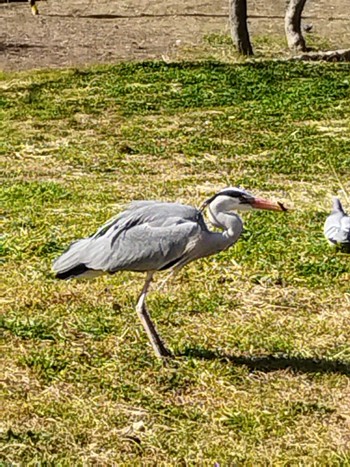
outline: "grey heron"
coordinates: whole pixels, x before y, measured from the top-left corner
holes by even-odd
[[[340,249],[346,252],[350,253],[350,216],[346,214],[340,201],[337,197],[333,197],[333,205],[331,214],[327,218],[324,225],[324,235],[331,245],[336,246]]]
[[[133,201],[125,210],[102,226],[94,235],[74,242],[52,265],[58,279],[68,279],[74,277],[91,277],[106,273],[112,274],[124,270],[140,272],[146,272],[146,280],[136,306],[136,310],[153,348],[158,357],[170,356],[170,351],[166,348],[153,323],[146,307],[146,298],[154,273],[168,269],[176,271],[190,262],[225,250],[238,241],[243,229],[242,219],[233,211],[238,210],[262,209],[278,211],[286,211],[282,204],[258,198],[240,188],[229,187],[220,191],[204,202],[200,209],[184,204],[153,201]],[[205,223],[203,212],[207,206],[210,223],[223,232],[211,231]]]

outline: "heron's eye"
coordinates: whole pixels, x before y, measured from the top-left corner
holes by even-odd
[[[250,202],[249,198],[245,197],[247,196],[242,195],[240,196],[239,197],[240,203],[245,204],[249,203]]]

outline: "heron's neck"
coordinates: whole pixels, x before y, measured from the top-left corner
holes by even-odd
[[[222,234],[223,237],[229,245],[237,241],[241,234],[243,230],[243,223],[240,217],[235,213],[222,210],[223,206],[220,206],[220,203],[212,203],[209,207],[209,214],[210,222],[215,226],[225,231]]]

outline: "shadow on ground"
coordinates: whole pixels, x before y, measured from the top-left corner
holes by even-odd
[[[200,348],[188,348],[180,356],[192,357],[205,360],[218,360],[235,365],[242,365],[246,366],[252,371],[256,371],[269,372],[287,369],[295,372],[310,373],[338,373],[350,376],[350,364],[339,360],[319,359],[299,357],[277,356],[273,355],[257,356],[239,356],[231,355]]]
[[[22,43],[8,43],[0,42],[0,52],[2,52],[14,50],[20,50],[40,48],[45,48],[45,46],[43,45],[37,45]]]

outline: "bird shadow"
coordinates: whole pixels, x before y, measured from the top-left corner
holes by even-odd
[[[29,44],[23,43],[10,43],[0,42],[0,52],[10,51],[14,50],[15,51],[21,49],[25,50],[26,49],[46,48],[42,45]]]
[[[179,356],[186,357],[192,357],[204,360],[216,360],[228,363],[228,364],[244,366],[248,367],[250,371],[270,372],[288,369],[296,373],[335,373],[350,376],[350,364],[340,360],[333,360],[302,357],[277,356],[273,355],[257,356],[238,356],[221,353],[201,348],[188,348]]]

